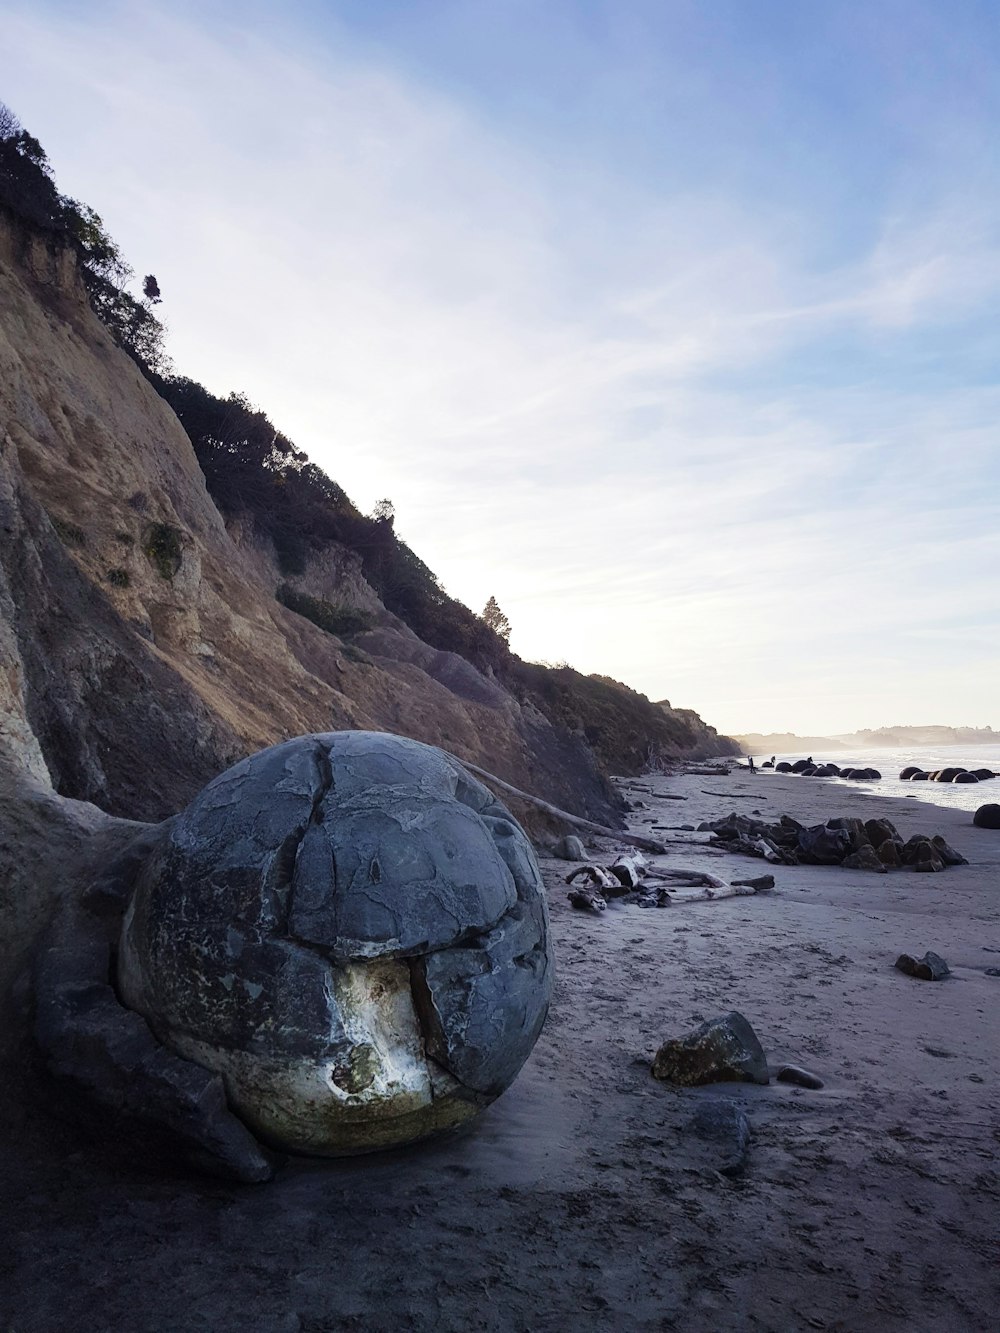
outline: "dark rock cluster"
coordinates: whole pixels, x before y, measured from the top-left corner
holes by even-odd
[[[938,872],[949,866],[967,864],[966,858],[950,847],[941,835],[916,834],[906,841],[888,819],[832,818],[825,823],[807,827],[784,814],[776,824],[734,813],[717,820],[702,823],[697,830],[713,833],[715,842],[730,850],[789,865],[807,864],[840,865],[846,868],[884,873],[889,869],[903,866],[922,872]]]
[[[915,766],[907,766],[899,774],[900,780],[923,781],[931,781],[960,784],[970,784],[993,779],[1000,775],[987,768],[969,770],[963,767],[948,767],[932,772],[927,772]]]
[[[800,776],[825,778],[832,777],[859,780],[879,780],[883,776],[877,769],[866,767],[841,767],[832,763],[822,762],[817,764],[810,758],[793,762],[781,761],[774,765],[775,771],[783,773],[793,773]]]

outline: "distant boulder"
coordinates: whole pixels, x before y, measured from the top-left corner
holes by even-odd
[[[792,771],[792,764],[786,761],[780,761],[775,766],[775,772],[787,773]]]
[[[977,779],[981,781],[988,780],[996,777],[998,775],[991,770],[984,768],[973,771]]]
[[[978,783],[979,779],[973,772],[964,771],[957,774],[953,780],[957,784],[961,784]]]
[[[915,775],[921,771],[917,766],[908,766],[901,771],[899,775],[899,780],[907,780],[912,779]]]
[[[959,773],[965,772],[965,769],[958,767],[949,767],[940,770],[936,776],[936,780],[940,782],[953,782]]]
[[[929,781],[931,775],[926,772],[919,771],[913,774],[911,778],[912,781]]]

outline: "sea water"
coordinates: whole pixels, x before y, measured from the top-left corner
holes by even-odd
[[[901,781],[898,775],[905,767],[916,766],[923,771],[932,772],[948,767],[960,767],[972,770],[983,768],[1000,773],[1000,745],[979,745],[899,748],[879,747],[853,750],[841,749],[827,753],[815,751],[811,755],[816,763],[830,762],[840,768],[855,767],[875,767],[882,775],[881,780],[803,779],[831,785],[844,785],[877,795],[895,798],[913,797],[920,801],[948,808],[972,811],[987,803],[1000,804],[1000,777],[973,784]],[[800,753],[776,755],[776,760],[793,762],[807,755]],[[770,756],[754,755],[756,765]]]

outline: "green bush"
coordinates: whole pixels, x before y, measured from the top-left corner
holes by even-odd
[[[51,518],[52,524],[63,545],[78,547],[86,545],[86,536],[82,528],[72,523],[56,518]]]
[[[165,580],[171,580],[180,569],[182,558],[181,533],[177,528],[165,523],[152,524],[145,534],[144,549],[146,556]]]
[[[332,603],[297,591],[285,583],[276,592],[277,599],[290,610],[304,617],[325,631],[338,636],[350,635],[371,628],[375,620],[371,614],[345,605]]]

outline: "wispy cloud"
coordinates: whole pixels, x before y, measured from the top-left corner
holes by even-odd
[[[978,337],[1000,290],[998,203],[973,181],[910,207],[906,180],[864,247],[820,265],[801,233],[823,225],[804,199],[798,212],[755,195],[631,179],[601,155],[565,170],[482,112],[380,59],[343,29],[236,30],[175,7],[89,6],[83,16],[34,5],[7,13],[2,93],[49,149],[63,187],[95,204],[138,267],[159,276],[177,366],[221,391],[243,387],[365,507],[387,493],[396,501],[399,529],[454,593],[476,608],[494,593],[514,623],[514,644],[525,656],[568,660],[701,710],[721,727],[847,728],[894,718],[993,721],[997,618],[995,518],[987,477],[996,479],[998,391],[962,380],[962,340]],[[918,360],[908,348],[914,337],[929,342]]]

